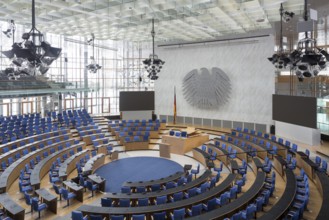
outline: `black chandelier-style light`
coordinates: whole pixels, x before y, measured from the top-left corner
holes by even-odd
[[[12,49],[8,51],[2,51],[2,53],[8,58],[12,60],[11,67],[6,69],[2,72],[6,74],[9,79],[16,79],[27,75],[31,76],[42,75],[46,73],[49,69],[52,62],[58,58],[61,54],[62,49],[60,48],[52,47],[48,42],[44,40],[43,34],[36,28],[35,15],[35,2],[36,1],[32,0],[32,28],[28,33],[24,33],[22,36],[23,41],[18,43],[13,42]]]
[[[280,13],[280,40],[279,47],[277,53],[273,54],[272,57],[268,58],[268,59],[275,67],[277,71],[280,71],[287,68],[289,65],[291,61],[290,60],[290,56],[288,52],[284,50],[283,45],[283,35],[282,31],[283,21],[286,22],[288,22],[293,18],[294,14],[295,13],[291,12],[284,11],[282,3],[281,2]]]
[[[317,47],[317,41],[311,37],[309,37],[309,34],[306,30],[305,34],[305,38],[299,40],[297,45],[297,49],[293,51],[290,55],[291,63],[291,67],[297,76],[300,82],[305,78],[314,77],[318,75],[320,71],[326,68],[327,64],[329,60],[329,54],[323,49]],[[305,0],[304,11],[304,19],[306,23],[308,21],[307,4],[307,0]]]
[[[152,37],[152,42],[153,52],[154,53],[150,54],[149,58],[144,60],[143,63],[145,68],[148,73],[148,77],[152,80],[157,80],[158,78],[157,74],[161,71],[162,67],[165,62],[158,58],[159,57],[155,54],[154,41],[155,34],[154,27],[154,19],[152,19],[152,29],[151,33]]]
[[[291,20],[293,13],[285,12],[283,10],[282,3],[280,10],[281,20],[281,29],[280,44],[278,52],[268,59],[272,62],[278,71],[288,68],[294,72],[300,81],[303,81],[304,78],[316,77],[319,73],[321,71],[327,67],[327,63],[329,60],[329,55],[326,50],[322,49],[317,46],[317,41],[311,37],[309,37],[309,31],[305,31],[305,38],[299,40],[297,44],[297,48],[290,53],[285,52],[283,49],[282,24],[282,20],[286,22]],[[304,21],[307,22],[308,21],[308,17],[307,0],[304,0]]]
[[[89,39],[88,38],[87,43],[92,45],[93,51],[93,56],[90,57],[91,61],[91,63],[85,67],[89,70],[90,73],[97,73],[98,70],[101,69],[102,66],[98,65],[95,60],[94,45],[94,43],[95,37],[93,33],[91,35],[91,39]]]

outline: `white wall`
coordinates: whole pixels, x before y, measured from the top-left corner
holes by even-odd
[[[320,144],[321,138],[321,134],[319,129],[315,129],[301,126],[282,122],[278,121],[275,121],[276,131],[276,135],[285,138],[289,140],[296,141],[307,144],[313,146],[319,146]]]
[[[266,59],[273,54],[274,44],[273,36],[260,38],[249,39],[247,43],[237,43],[235,42],[204,46],[189,46],[178,48],[156,48],[156,53],[165,63],[162,70],[159,74],[159,78],[155,83],[155,110],[156,114],[165,115],[173,115],[174,86],[176,86],[177,108],[177,116],[184,116],[227,120],[249,122],[253,123],[272,124],[272,94],[274,93],[275,77],[273,65]],[[210,69],[213,67],[219,67],[230,77],[232,90],[229,102],[217,110],[204,110],[193,107],[187,103],[184,99],[182,91],[182,85],[184,76],[193,69],[199,69],[203,67]],[[251,40],[258,41],[250,44]]]

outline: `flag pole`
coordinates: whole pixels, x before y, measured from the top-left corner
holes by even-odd
[[[174,85],[174,113],[173,124],[176,124],[176,117],[177,113],[176,104],[176,88]]]

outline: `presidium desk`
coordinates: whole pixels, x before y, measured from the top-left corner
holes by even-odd
[[[179,137],[167,135],[163,135],[162,137],[162,141],[163,145],[162,146],[160,142],[160,152],[161,150],[165,151],[169,151],[171,153],[183,155],[187,152],[188,152],[197,147],[198,147],[208,141],[209,141],[209,135],[196,131],[194,130],[196,129],[187,128],[187,137]]]

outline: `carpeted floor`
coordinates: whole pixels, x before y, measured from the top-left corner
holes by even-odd
[[[95,171],[99,175],[106,179],[106,192],[120,192],[123,182],[128,181],[146,181],[166,177],[179,171],[183,171],[183,167],[179,164],[173,161],[164,158],[154,157],[131,157],[129,158],[123,158],[105,165]]]

